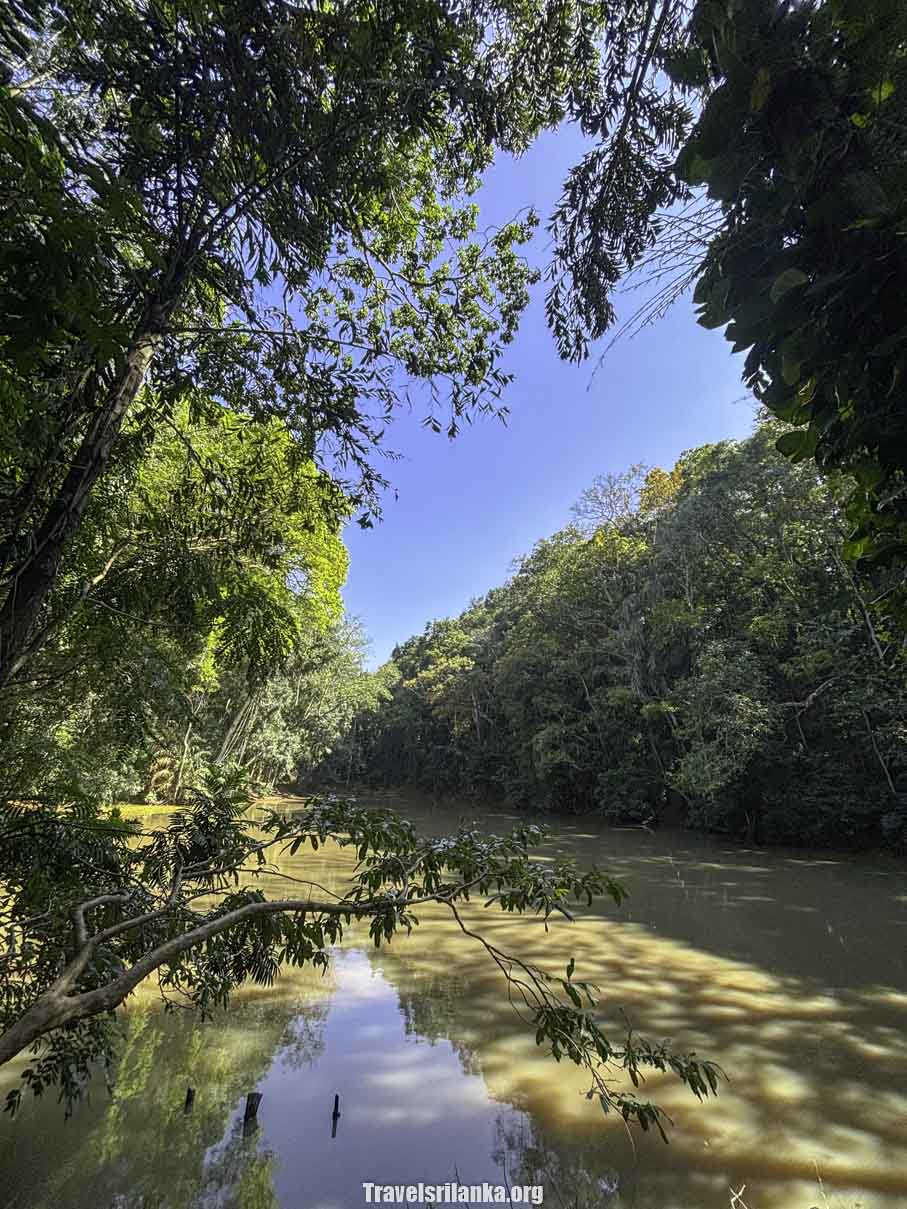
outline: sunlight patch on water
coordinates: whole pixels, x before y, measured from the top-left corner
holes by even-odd
[[[443,910],[427,910],[415,934],[375,952],[361,927],[352,929],[329,978],[290,970],[273,989],[243,991],[228,1014],[207,1025],[161,1017],[151,992],[133,1009],[116,1097],[97,1096],[64,1130],[51,1100],[25,1108],[25,1129],[0,1121],[5,1166],[20,1194],[13,1209],[126,1209],[236,1209],[241,1179],[268,1190],[267,1209],[328,1209],[362,1204],[361,1182],[443,1182],[458,1173],[471,1182],[533,1176],[546,1184],[546,1202],[578,1209],[728,1209],[728,1189],[746,1184],[750,1209],[825,1209],[815,1172],[820,1171],[829,1209],[905,1209],[907,1200],[907,967],[902,939],[907,895],[892,896],[866,863],[727,849],[695,837],[595,830],[586,819],[561,830],[551,850],[619,872],[632,894],[624,909],[579,907],[575,924],[555,920],[549,933],[537,923],[496,915],[474,903],[465,914],[490,940],[557,973],[574,957],[577,976],[599,985],[602,1020],[617,1043],[630,1022],[638,1033],[718,1060],[731,1077],[717,1101],[701,1105],[670,1075],[655,1074],[641,1088],[674,1118],[670,1147],[638,1134],[632,1146],[620,1121],[589,1104],[582,1071],[547,1059],[507,1002],[500,974]],[[350,871],[349,855],[328,848],[287,860],[286,871],[338,888]],[[264,1093],[257,1135],[242,1139],[243,1097],[254,1088]],[[456,821],[457,811],[434,807],[421,818],[433,835]],[[199,1090],[193,1116],[181,1114],[187,1082]],[[331,1108],[339,1093],[342,1115],[331,1139]],[[497,814],[495,827],[519,821],[515,815]]]

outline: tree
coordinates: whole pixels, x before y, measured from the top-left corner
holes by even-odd
[[[613,14],[609,6],[481,3],[462,8],[431,0],[375,6],[355,1],[303,10],[288,1],[121,0],[106,4],[66,2],[14,8],[0,31],[11,64],[0,104],[0,173],[7,236],[0,259],[0,300],[11,319],[0,353],[0,383],[9,407],[12,455],[3,469],[3,601],[0,605],[0,687],[31,659],[44,610],[96,483],[106,473],[130,414],[161,424],[188,392],[198,392],[243,415],[283,417],[306,457],[324,458],[351,476],[349,489],[367,524],[382,480],[371,458],[396,407],[412,393],[428,395],[428,425],[454,435],[465,417],[498,409],[508,377],[499,366],[536,273],[517,254],[536,222],[531,213],[475,241],[476,210],[463,202],[498,149],[519,153],[542,128],[569,116],[599,127],[620,113],[622,84],[632,74],[634,87],[622,125],[631,141],[645,141],[636,106],[644,102],[645,120],[666,132],[677,113],[648,89],[656,40],[677,22],[662,18],[653,30],[651,3],[629,0]]]
[[[209,751],[244,766],[255,784],[269,790],[277,783],[290,785],[309,784],[318,769],[317,785],[349,785],[360,778],[363,771],[357,733],[357,716],[378,706],[384,695],[382,677],[366,673],[363,664],[367,645],[359,626],[345,619],[323,630],[304,632],[292,655],[277,672],[256,686],[253,703],[228,733],[223,729],[235,700],[247,701],[251,698],[241,672],[223,670],[215,694],[209,694],[199,715],[199,750],[203,752],[207,741]]]
[[[726,334],[738,348],[748,348],[745,379],[771,411],[796,427],[780,437],[779,447],[788,457],[815,459],[820,468],[844,470],[857,481],[847,506],[852,531],[844,550],[852,558],[887,559],[907,553],[907,513],[903,479],[907,461],[904,384],[907,315],[901,287],[907,268],[901,231],[907,208],[907,16],[900,4],[879,0],[870,4],[838,3],[783,11],[782,6],[753,4],[730,25],[724,16],[709,25],[708,34],[714,41],[713,92],[677,167],[690,182],[703,182],[721,207],[722,227],[709,247],[696,293],[703,319],[709,326],[731,321]]]
[[[40,7],[5,30],[16,82],[3,98],[5,192],[14,223],[10,236],[62,263],[67,289],[23,273],[22,246],[8,243],[0,275],[13,326],[3,345],[7,390],[41,400],[22,408],[7,507],[5,599],[0,614],[0,681],[7,682],[20,669],[90,495],[119,441],[126,418],[140,408],[161,422],[190,388],[246,415],[282,415],[306,457],[327,440],[338,463],[356,465],[363,476],[359,499],[366,507],[376,479],[366,460],[390,411],[405,393],[406,380],[447,385],[451,426],[472,409],[492,408],[504,381],[495,364],[523,303],[530,272],[513,250],[532,225],[515,222],[480,245],[468,239],[475,215],[454,200],[487,161],[501,107],[501,141],[521,140],[530,128],[505,100],[482,46],[482,22],[433,4],[304,11],[278,0],[247,5],[124,3]],[[19,80],[53,40],[48,69],[27,83]],[[28,442],[21,429],[38,421],[38,439]]]
[[[905,389],[904,217],[907,210],[907,15],[899,0],[836,0],[791,4],[778,0],[700,0],[676,39],[663,34],[654,57],[662,63],[665,104],[677,88],[700,103],[696,124],[681,131],[682,148],[675,159],[650,153],[647,173],[619,176],[594,171],[598,159],[610,164],[622,131],[607,127],[602,147],[586,155],[587,169],[571,178],[557,216],[555,269],[573,277],[583,332],[594,337],[614,324],[611,288],[632,270],[645,275],[655,291],[627,326],[655,318],[693,283],[701,323],[723,329],[735,352],[748,350],[744,377],[760,401],[793,428],[779,435],[779,448],[787,457],[812,460],[824,471],[842,470],[852,479],[845,550],[850,559],[902,561],[907,548]],[[679,7],[667,1],[652,7],[664,17]]]
[[[713,1064],[629,1037],[624,1047],[613,1046],[594,1022],[592,988],[575,978],[573,961],[559,978],[500,950],[469,928],[460,911],[472,894],[505,911],[570,917],[567,904],[605,894],[619,904],[625,894],[620,884],[596,871],[581,874],[562,861],[550,868],[528,860],[529,848],[543,839],[539,828],[522,826],[503,838],[464,828],[454,837],[426,840],[393,812],[364,810],[347,801],[310,799],[299,812],[286,815],[263,811],[259,819],[246,818],[248,801],[235,772],[219,777],[212,796],[198,792],[191,807],[172,816],[168,828],[144,833],[123,821],[71,810],[5,807],[3,820],[4,890],[0,906],[10,939],[0,997],[0,1064],[31,1048],[34,1055],[22,1078],[36,1092],[57,1081],[68,1100],[77,1096],[95,1061],[110,1060],[114,1012],[142,981],[156,973],[164,997],[182,998],[203,1011],[224,1003],[231,990],[246,981],[270,984],[282,964],[328,968],[331,949],[352,919],[365,919],[376,945],[416,926],[419,906],[436,902],[451,912],[464,934],[479,941],[527,1012],[538,1043],[547,1042],[555,1059],[566,1057],[586,1069],[602,1108],[663,1131],[663,1112],[610,1084],[609,1069],[624,1068],[637,1087],[641,1068],[673,1071],[700,1097],[717,1092],[718,1069]],[[339,895],[281,870],[272,858],[277,850],[317,849],[329,840],[353,850],[360,860],[347,891]],[[268,897],[260,885],[263,877],[286,880],[290,897]],[[22,1094],[16,1087],[6,1105],[14,1110]]]
[[[618,474],[610,473],[596,477],[592,485],[583,491],[578,502],[572,507],[572,512],[578,523],[591,534],[602,526],[617,524],[628,519],[637,510],[640,494],[649,468],[641,463],[632,466],[626,471]]]
[[[288,667],[319,651],[338,623],[348,558],[338,531],[350,508],[336,484],[304,458],[282,421],[252,421],[196,399],[195,419],[185,405],[176,408],[171,423],[151,432],[127,424],[116,462],[88,504],[27,677],[7,687],[0,733],[3,773],[0,794],[6,799],[180,799],[181,789],[203,774],[203,765],[243,753],[269,684]]]
[[[601,477],[581,499],[589,520],[583,531],[572,526],[538,543],[510,580],[456,619],[435,623],[395,651],[391,696],[361,728],[369,735],[372,776],[391,785],[412,782],[452,791],[500,794],[526,805],[646,823],[681,814],[688,824],[762,841],[834,844],[904,843],[904,650],[894,611],[900,575],[889,567],[857,578],[840,554],[846,523],[841,482],[821,479],[812,463],[789,464],[773,448],[784,428],[765,418],[751,438],[688,450],[672,470]],[[481,707],[481,735],[469,721],[473,693]],[[636,501],[619,497],[632,482]],[[592,528],[593,505],[603,522]]]

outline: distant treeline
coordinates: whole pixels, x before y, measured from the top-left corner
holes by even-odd
[[[777,425],[765,422],[749,440],[704,446],[686,453],[670,473],[641,467],[599,478],[575,507],[575,523],[537,544],[509,580],[455,618],[435,622],[397,648],[381,675],[384,688],[336,747],[327,767],[336,775],[363,770],[376,784],[414,784],[437,792],[501,795],[526,806],[572,812],[596,811],[614,820],[672,820],[761,841],[838,845],[904,844],[907,829],[903,621],[888,612],[903,571],[855,568],[840,556],[849,525],[836,482],[820,479],[812,461],[794,465],[776,453]]]

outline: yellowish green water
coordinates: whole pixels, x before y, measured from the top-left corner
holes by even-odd
[[[739,1192],[738,1209],[907,1209],[907,870],[893,861],[735,848],[690,834],[609,829],[596,822],[559,820],[546,860],[560,852],[614,871],[632,892],[624,908],[602,907],[552,926],[477,913],[483,932],[497,944],[560,971],[569,957],[602,991],[602,1014],[619,1038],[625,1015],[638,1032],[718,1060],[731,1078],[717,1101],[702,1105],[670,1077],[652,1077],[645,1089],[675,1120],[669,1144],[627,1130],[585,1099],[581,1074],[544,1056],[507,1002],[499,973],[441,910],[425,912],[417,932],[377,952],[353,929],[329,976],[289,970],[275,987],[237,995],[229,1012],[208,1023],[163,1013],[153,988],[144,988],[127,1012],[124,1052],[112,1098],[99,1083],[68,1123],[52,1098],[27,1103],[16,1122],[0,1121],[0,1203],[20,1209],[341,1209],[365,1205],[362,1183],[541,1183],[546,1204],[571,1209],[726,1209]],[[287,872],[337,883],[348,874],[347,856],[331,849],[287,860]],[[406,810],[427,832],[444,833],[475,809],[407,802]],[[243,1138],[241,1116],[246,1092],[263,1092],[257,1134]],[[483,812],[484,826],[505,830],[517,816]],[[330,1137],[334,1093],[342,1098],[337,1137]],[[197,1088],[193,1112],[182,1112],[187,1084]]]

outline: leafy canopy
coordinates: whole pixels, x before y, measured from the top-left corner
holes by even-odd
[[[577,355],[614,323],[613,290],[633,272],[649,286],[649,298],[620,331],[657,318],[672,300],[694,283],[700,323],[723,329],[735,352],[747,351],[744,380],[772,413],[793,427],[778,438],[784,455],[850,476],[848,558],[902,562],[907,551],[905,357],[907,338],[905,224],[907,201],[907,11],[899,0],[700,0],[690,8],[665,0],[651,7],[661,33],[651,60],[663,68],[630,117],[652,131],[633,160],[622,126],[606,126],[601,143],[572,175],[554,222],[556,279],[572,278]],[[668,115],[677,96],[687,98],[691,111],[665,128],[648,105]],[[626,171],[615,174],[619,151],[627,161]]]

